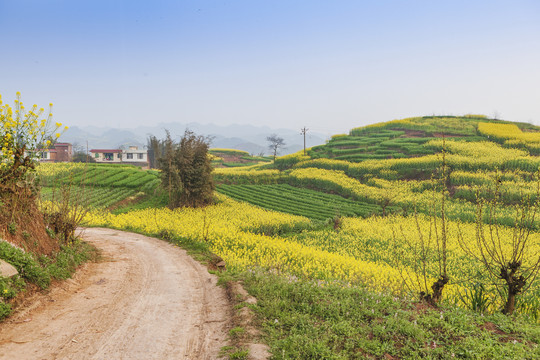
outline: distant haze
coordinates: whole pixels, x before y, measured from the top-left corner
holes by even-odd
[[[237,125],[221,126],[209,124],[205,125],[193,123],[189,124],[169,123],[155,126],[139,127],[127,129],[96,127],[72,127],[61,137],[61,141],[69,142],[84,150],[99,149],[110,149],[135,145],[142,148],[146,145],[148,136],[153,135],[161,139],[165,138],[165,130],[168,130],[173,138],[178,139],[187,128],[199,135],[212,137],[211,148],[229,148],[243,150],[255,155],[262,153],[270,154],[266,137],[272,134],[276,134],[285,140],[286,146],[280,151],[280,155],[285,155],[303,149],[303,137],[300,132],[289,129],[274,129],[267,127],[260,127],[248,125]],[[306,146],[310,147],[316,145],[323,144],[327,139],[324,134],[308,131],[306,137]]]
[[[16,91],[21,91],[25,103],[44,106],[53,101],[56,121],[72,126],[90,126],[124,128],[154,127],[161,123],[189,123],[225,125],[241,124],[298,130],[304,126],[323,134],[343,133],[354,127],[398,118],[436,114],[460,115],[474,113],[540,125],[540,2],[533,0],[497,1],[460,0],[452,1],[306,1],[248,1],[96,0],[78,1],[0,0],[2,44],[0,89],[4,102],[12,103]]]

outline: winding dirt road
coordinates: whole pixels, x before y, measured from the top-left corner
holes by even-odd
[[[85,264],[74,278],[56,287],[47,295],[39,295],[32,302],[32,306],[22,310],[0,326],[0,359],[218,359],[220,347],[227,345],[226,341],[231,309],[224,289],[216,286],[217,279],[183,250],[163,241],[136,234],[108,229],[86,229],[83,233],[84,238],[102,250],[103,262]]]

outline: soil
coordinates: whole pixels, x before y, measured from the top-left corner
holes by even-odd
[[[438,137],[442,138],[443,137],[447,138],[456,137],[468,137],[468,135],[457,134],[447,133],[433,133],[432,136],[434,137]]]
[[[0,358],[27,359],[218,359],[221,347],[228,345],[227,338],[232,312],[225,289],[216,286],[217,279],[183,250],[164,241],[136,234],[115,230],[94,228],[83,230],[83,238],[101,250],[102,258],[100,262],[86,264],[76,273],[75,277],[55,287],[47,294],[37,294],[12,317],[0,325]]]
[[[401,137],[409,137],[413,138],[418,137],[426,137],[426,135],[425,131],[413,130],[404,129],[405,135]]]
[[[50,237],[47,233],[42,214],[36,204],[34,196],[25,195],[22,189],[20,194],[11,194],[0,199],[0,238],[9,242],[26,251],[38,254],[50,255],[59,250],[58,242]]]

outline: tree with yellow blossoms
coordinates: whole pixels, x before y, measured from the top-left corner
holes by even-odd
[[[0,94],[0,178],[1,190],[5,191],[18,182],[27,180],[27,174],[34,169],[39,152],[50,147],[67,127],[63,128],[61,123],[52,123],[52,104],[49,104],[48,112],[36,105],[27,109],[19,98],[21,93],[17,92],[13,107],[3,103]]]

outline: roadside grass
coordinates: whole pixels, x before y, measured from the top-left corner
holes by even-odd
[[[259,271],[242,274],[246,290],[258,299],[257,305],[250,305],[258,315],[274,359],[450,359],[455,358],[478,359],[540,359],[540,327],[524,318],[504,316],[500,314],[486,315],[454,307],[431,308],[420,303],[383,294],[377,294],[361,288],[321,282],[288,278]]]
[[[230,360],[244,360],[248,359],[249,354],[249,350],[239,348],[235,346],[226,346],[221,349],[219,356],[221,357],[225,357],[225,356]]]
[[[25,290],[32,286],[36,286],[41,289],[47,289],[50,285],[52,280],[64,280],[71,277],[78,266],[87,261],[96,261],[99,257],[97,249],[84,241],[76,240],[70,245],[61,246],[60,251],[50,256],[41,255],[37,256],[31,253],[27,253],[5,241],[0,241],[0,258],[14,266],[17,270],[19,274],[9,278],[0,277],[0,320],[10,315],[12,311],[12,306],[15,299],[20,296],[24,296]]]

